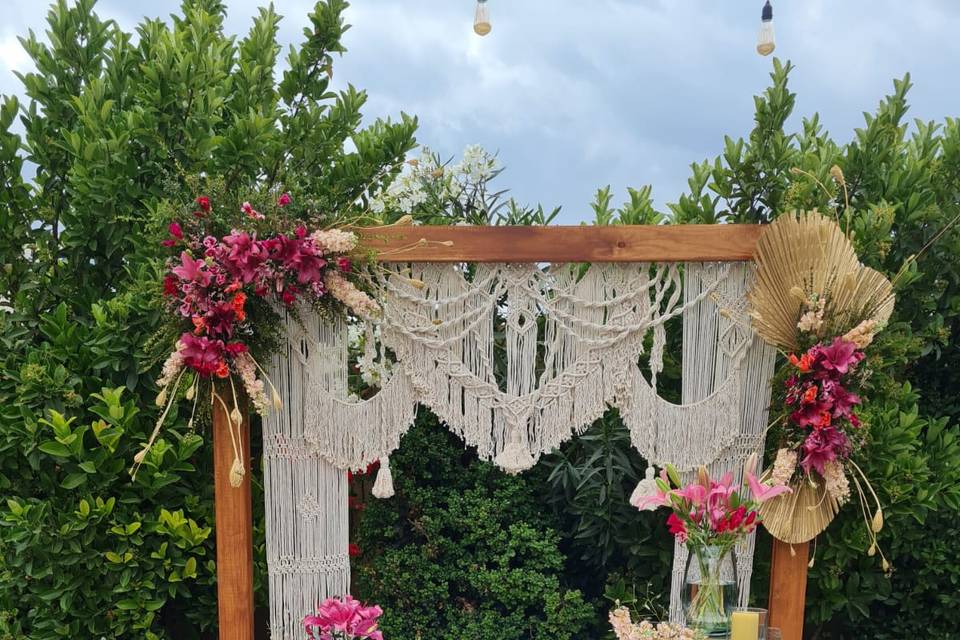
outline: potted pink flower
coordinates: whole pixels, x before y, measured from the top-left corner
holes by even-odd
[[[383,612],[379,606],[367,606],[347,595],[342,599],[330,597],[319,605],[315,614],[308,615],[302,620],[309,640],[383,640],[382,632],[378,628],[378,621]]]

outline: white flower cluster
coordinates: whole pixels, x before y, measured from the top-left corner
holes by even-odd
[[[426,185],[432,182],[440,189],[440,198],[455,198],[460,196],[466,186],[478,183],[491,177],[499,167],[495,157],[478,145],[470,145],[465,148],[461,161],[446,168],[438,163],[436,155],[427,147],[422,147],[419,157],[409,160],[405,169],[385,190],[374,194],[370,202],[370,208],[373,213],[380,214],[389,208],[407,214],[411,213],[415,207],[426,201],[427,197]]]
[[[249,353],[243,352],[234,357],[234,364],[240,376],[245,389],[258,414],[265,415],[267,411],[269,402],[265,390],[265,386],[263,381],[256,376],[256,365]]]
[[[860,323],[843,336],[844,340],[854,343],[858,349],[863,349],[872,343],[878,324],[875,320],[867,319]]]
[[[380,314],[380,307],[375,301],[336,271],[328,270],[325,276],[325,284],[329,292],[338,300],[344,304],[362,318],[369,318]]]
[[[498,164],[495,157],[490,154],[479,145],[468,145],[464,150],[461,162],[451,167],[450,170],[454,175],[462,175],[474,182],[478,182],[490,178],[498,168]]]
[[[365,354],[358,357],[357,364],[363,381],[366,385],[371,386],[381,387],[391,378],[393,371],[393,364],[388,360],[383,359],[379,362],[376,361],[374,354]]]
[[[177,347],[168,357],[163,366],[162,372],[160,377],[157,381],[157,386],[162,389],[171,384],[181,371],[184,365],[184,360],[180,350],[180,344],[178,341]]]
[[[782,448],[778,450],[771,475],[771,482],[772,486],[788,485],[793,476],[797,466],[798,455],[796,451],[790,449]]]

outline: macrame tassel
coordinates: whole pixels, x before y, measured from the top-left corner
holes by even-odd
[[[631,495],[630,500],[630,504],[638,508],[641,500],[646,497],[656,495],[658,488],[655,479],[655,470],[654,465],[650,464],[646,469],[644,478],[638,484]],[[657,505],[648,505],[641,510],[655,510]]]
[[[511,475],[516,475],[533,467],[536,462],[527,448],[518,442],[512,442],[507,444],[495,460],[495,464],[507,473]]]
[[[494,463],[508,474],[515,475],[532,468],[536,464],[536,460],[527,446],[523,443],[518,429],[514,427],[510,429],[509,440],[501,452],[495,457]]]
[[[371,493],[378,499],[388,499],[394,496],[395,492],[393,484],[393,478],[389,460],[389,457],[384,457],[381,461],[381,465],[374,485]]]

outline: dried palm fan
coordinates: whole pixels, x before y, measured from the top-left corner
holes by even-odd
[[[791,484],[792,493],[783,494],[760,504],[758,509],[764,526],[775,539],[791,544],[799,544],[811,540],[824,530],[836,516],[840,506],[836,500],[829,495],[822,480],[814,483],[811,478],[806,477]]]
[[[888,320],[893,308],[894,298],[891,282],[880,273],[861,264],[849,240],[836,222],[814,210],[793,215],[782,215],[769,225],[758,241],[754,259],[757,268],[755,283],[748,295],[754,328],[764,340],[784,350],[792,351],[799,349],[797,323],[808,301],[825,299],[824,317],[837,334],[842,334],[863,320],[871,319],[882,325]]]

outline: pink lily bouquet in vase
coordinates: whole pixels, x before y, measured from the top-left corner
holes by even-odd
[[[734,547],[748,534],[755,530],[761,520],[757,509],[762,502],[792,490],[785,485],[771,486],[760,481],[754,474],[757,459],[754,453],[746,463],[744,475],[749,492],[735,484],[733,473],[728,472],[718,479],[711,478],[705,467],[700,467],[693,482],[684,485],[676,469],[668,464],[647,492],[642,485],[631,499],[631,504],[644,511],[664,506],[672,510],[666,524],[671,534],[689,549],[683,597],[687,624],[707,637],[726,637],[730,630],[730,616],[737,601],[738,587]]]
[[[309,640],[383,640],[382,632],[378,628],[378,621],[383,612],[379,606],[365,606],[347,594],[343,599],[329,598],[319,605],[315,614],[308,615],[302,620]]]

